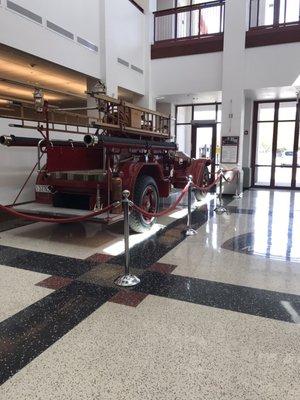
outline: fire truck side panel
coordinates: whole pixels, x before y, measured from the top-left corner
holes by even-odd
[[[48,147],[47,150],[47,172],[65,171],[88,170],[94,170],[102,168],[102,153],[101,149],[97,148],[89,147],[76,148],[59,146],[52,147],[54,148]]]

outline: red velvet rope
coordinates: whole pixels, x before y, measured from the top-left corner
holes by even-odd
[[[32,215],[22,213],[15,210],[9,207],[4,206],[0,204],[0,210],[7,212],[7,213],[17,217],[22,218],[26,220],[36,222],[59,223],[64,224],[77,222],[81,222],[96,216],[107,212],[113,209],[117,205],[113,204],[111,205],[106,207],[101,210],[92,212],[87,214],[83,216],[74,217],[70,218],[59,218],[61,217],[53,218],[39,217]]]
[[[210,185],[201,187],[197,185],[192,182],[188,182],[175,202],[167,209],[160,212],[154,213],[150,213],[144,210],[138,206],[131,202],[130,203],[131,207],[146,217],[151,218],[164,216],[165,215],[172,211],[174,211],[188,190],[191,184],[195,189],[205,192],[209,191],[212,187],[216,185],[222,177],[228,182],[232,182],[235,177],[238,177],[239,171],[235,169],[231,169],[233,170],[220,171],[214,181]],[[66,224],[68,223],[81,222],[94,217],[102,214],[108,212],[117,206],[116,204],[110,205],[98,211],[94,211],[83,216],[74,217],[70,218],[63,218],[59,217],[55,218],[40,217],[19,212],[9,207],[4,206],[0,204],[0,210],[17,217],[22,218],[26,220],[36,222],[57,223]],[[225,173],[235,171],[236,171],[232,179],[227,180],[224,175]]]
[[[221,177],[221,174],[219,175],[215,179],[210,185],[201,187],[193,183],[193,187],[198,190],[203,192],[207,192],[208,191],[214,186],[218,183]]]
[[[131,207],[143,215],[148,218],[151,218],[163,216],[167,214],[172,211],[174,211],[184,196],[186,194],[191,183],[189,182],[182,191],[180,195],[174,203],[167,209],[160,212],[154,213],[150,213],[144,210],[138,206],[133,203],[131,203]]]

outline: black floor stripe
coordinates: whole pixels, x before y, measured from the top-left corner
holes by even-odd
[[[0,245],[0,264],[16,268],[28,270],[35,272],[46,274],[72,278],[76,278],[88,271],[92,268],[94,264],[93,262],[67,257],[27,250],[6,246]]]
[[[295,323],[295,315],[300,315],[300,296],[289,294],[265,290],[205,280],[174,275],[167,275],[156,272],[149,271],[145,271],[141,277],[141,283],[133,290],[149,294],[217,308],[283,321]],[[287,310],[295,310],[292,314]]]
[[[0,384],[3,383],[49,347],[73,328],[117,293],[117,289],[109,288],[105,288],[81,282],[73,282],[68,286],[49,295],[13,316],[0,323],[0,335],[1,339],[0,348]]]

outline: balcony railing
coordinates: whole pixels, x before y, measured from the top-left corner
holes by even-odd
[[[291,26],[296,25],[300,23],[300,0],[250,0],[249,23],[249,30],[255,29],[272,28],[277,28]]]
[[[197,39],[214,35],[219,35],[223,33],[224,27],[225,0],[218,0],[214,1],[207,1],[206,3],[196,4],[154,12],[154,43],[169,41],[175,41],[185,39]]]

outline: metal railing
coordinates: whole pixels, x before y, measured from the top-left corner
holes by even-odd
[[[283,27],[292,25],[296,25],[300,23],[300,0],[250,0],[249,19],[249,30],[258,28]]]
[[[225,0],[217,0],[204,3],[185,6],[154,12],[154,43],[165,41],[171,41],[183,39],[191,39],[221,34],[223,33],[224,29]]]

